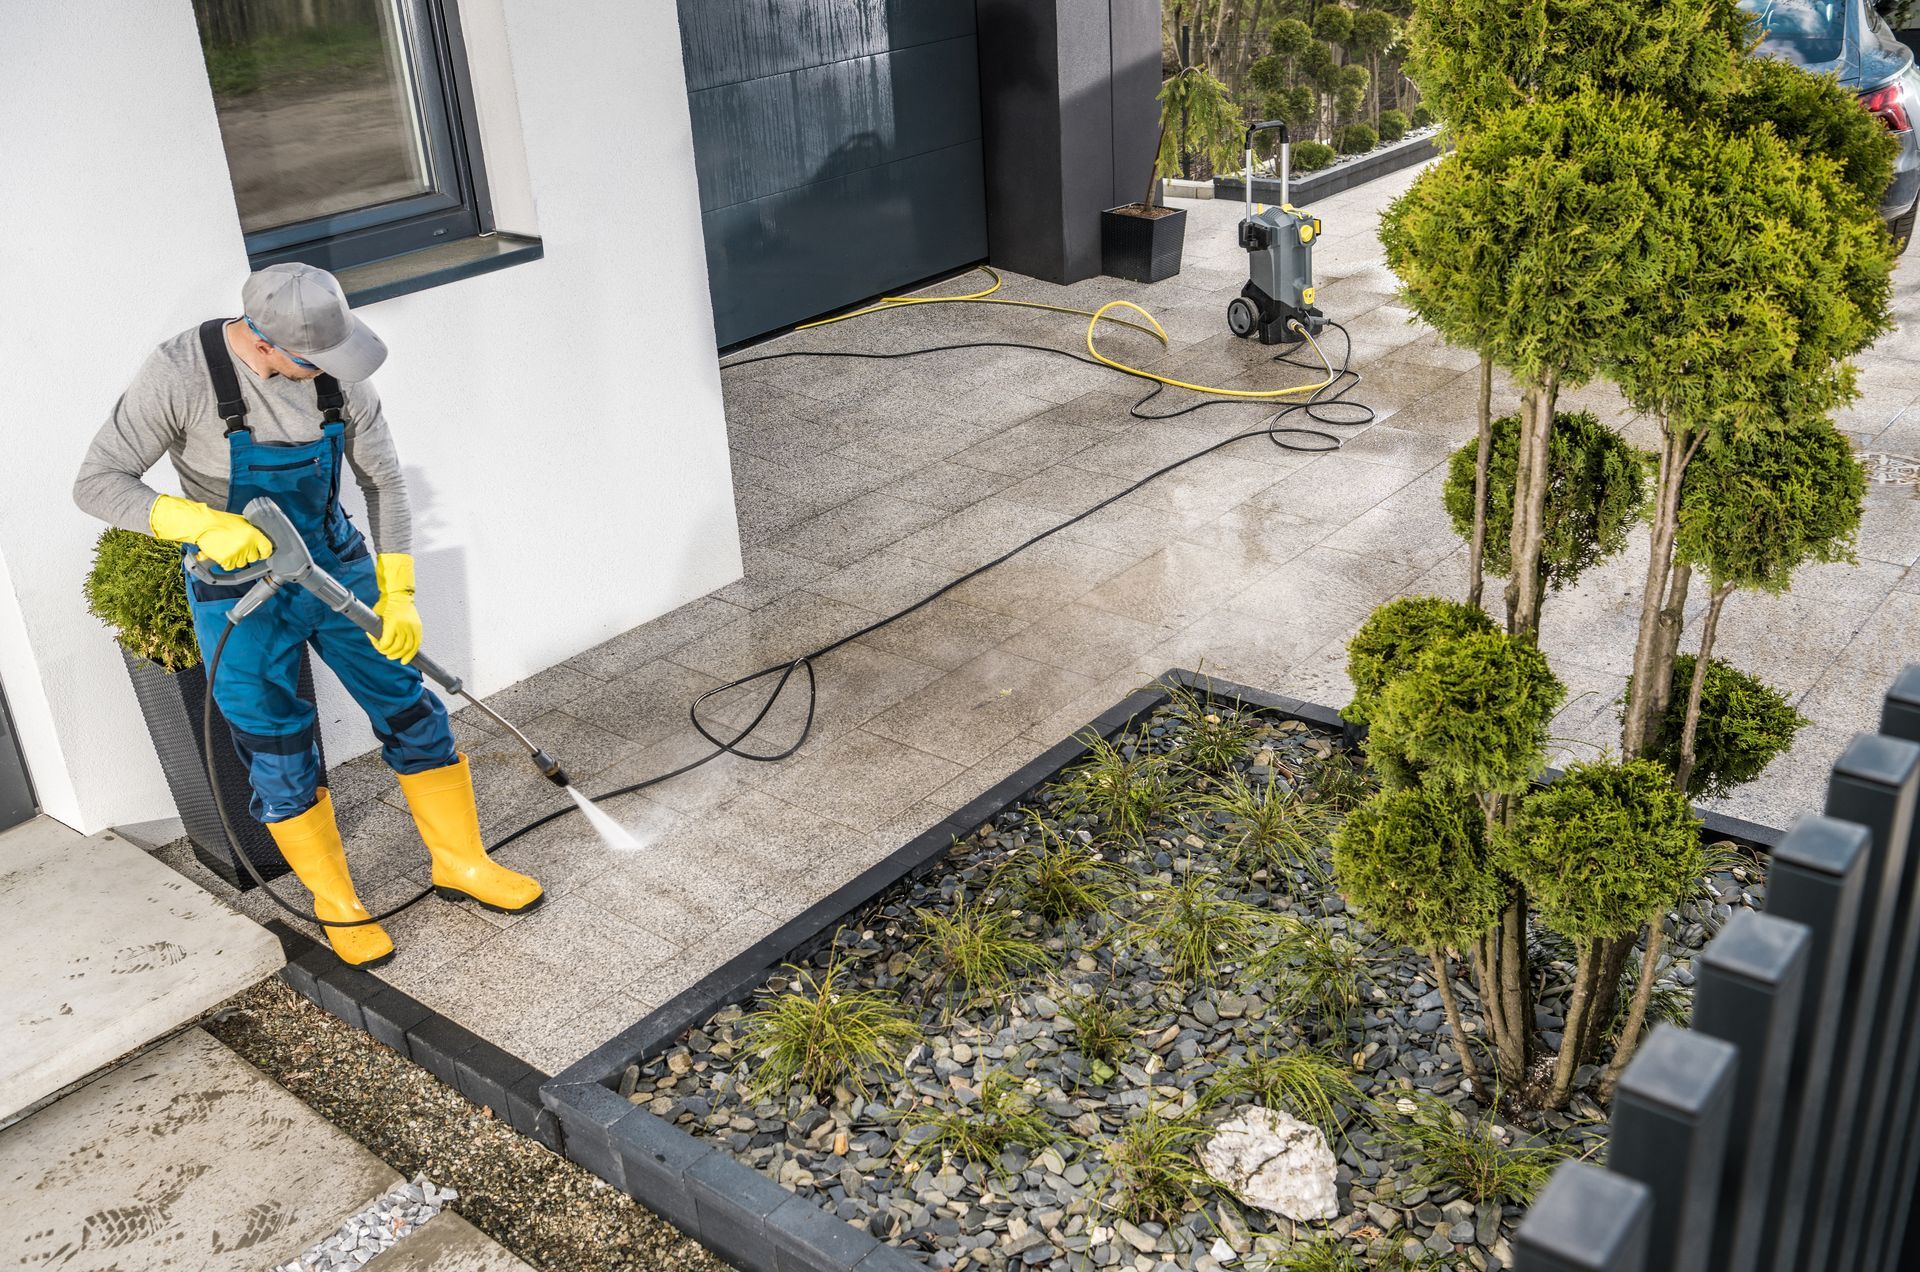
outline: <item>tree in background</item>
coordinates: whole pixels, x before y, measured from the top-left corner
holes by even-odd
[[[1352,18],[1350,38],[1345,42],[1349,51],[1365,60],[1372,87],[1369,117],[1378,128],[1381,114],[1380,83],[1381,58],[1399,36],[1399,23],[1393,14],[1381,9],[1368,8],[1357,11]]]
[[[1241,114],[1222,83],[1203,68],[1189,67],[1165,81],[1161,89],[1162,117],[1154,171],[1150,176],[1146,203],[1152,204],[1153,188],[1161,172],[1179,172],[1182,154],[1198,153],[1216,170],[1230,168],[1240,152],[1244,126]]]

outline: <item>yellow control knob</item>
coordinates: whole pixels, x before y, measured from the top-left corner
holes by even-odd
[[[1302,244],[1308,244],[1312,242],[1314,235],[1314,228],[1310,223],[1302,222],[1299,227],[1299,239]]]
[[[1312,287],[1307,287],[1302,289],[1301,295],[1303,304],[1308,305],[1313,305],[1315,301],[1315,289]]]

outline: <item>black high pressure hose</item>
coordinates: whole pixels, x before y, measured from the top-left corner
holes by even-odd
[[[817,704],[817,684],[813,661],[912,613],[1039,542],[1079,522],[1163,476],[1235,443],[1263,437],[1282,449],[1316,453],[1340,449],[1340,438],[1323,430],[1279,424],[1297,411],[1313,422],[1331,427],[1360,427],[1375,420],[1373,409],[1345,397],[1363,378],[1351,369],[1352,337],[1340,323],[1328,322],[1346,340],[1341,366],[1322,387],[1302,401],[1282,406],[1254,429],[1228,437],[1154,470],[1121,490],[967,572],[911,604],[786,663],[772,665],[701,693],[688,708],[692,727],[715,749],[677,768],[587,798],[596,803],[635,793],[687,773],[727,753],[754,762],[776,762],[792,756],[810,736]],[[226,808],[214,759],[213,693],[220,660],[233,626],[226,625],[210,657],[202,726],[209,779],[222,823],[244,869],[277,905],[295,918],[327,928],[365,926],[393,917],[434,893],[430,886],[390,908],[358,921],[325,921],[295,907],[274,891],[243,851]],[[1114,367],[1077,352],[1021,342],[979,341],[940,345],[892,353],[849,351],[787,351],[744,358],[722,365],[722,370],[762,362],[802,357],[890,360],[974,348],[1011,348],[1050,353],[1114,371]],[[758,730],[797,672],[805,672],[807,700],[805,717],[793,744],[775,752],[751,751],[741,745]],[[712,697],[775,676],[779,678],[751,721],[729,739],[718,738],[701,718],[700,707]],[[1146,420],[1166,420],[1214,406],[1269,406],[1267,401],[1210,398],[1160,415],[1141,411],[1168,387],[1158,383],[1128,409],[1131,417]],[[491,855],[530,832],[578,810],[565,805],[516,828],[485,850]],[[1292,358],[1285,349],[1271,361],[1303,369],[1316,369]],[[1334,418],[1320,412],[1339,407],[1358,412],[1353,418]]]

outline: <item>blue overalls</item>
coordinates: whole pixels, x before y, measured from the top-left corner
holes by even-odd
[[[234,628],[221,655],[213,692],[251,779],[251,813],[264,824],[289,820],[314,806],[323,779],[315,737],[316,708],[297,694],[301,646],[309,643],[369,716],[389,767],[407,775],[452,765],[458,758],[446,711],[416,669],[383,656],[359,628],[295,586],[280,590]],[[304,539],[315,561],[371,607],[379,599],[373,556],[338,499],[344,447],[343,394],[331,376],[316,378],[323,418],[322,437],[302,444],[256,442],[248,426],[221,319],[200,328],[230,447],[229,512],[242,513],[249,500],[265,495],[275,500]],[[185,580],[199,648],[209,662],[231,608],[250,585],[207,584],[189,574]]]

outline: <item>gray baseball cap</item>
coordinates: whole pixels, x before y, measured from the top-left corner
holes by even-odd
[[[286,352],[311,362],[339,380],[349,382],[367,380],[388,356],[385,343],[352,312],[337,280],[328,272],[301,262],[274,264],[251,274],[242,289],[244,311],[268,340]]]

